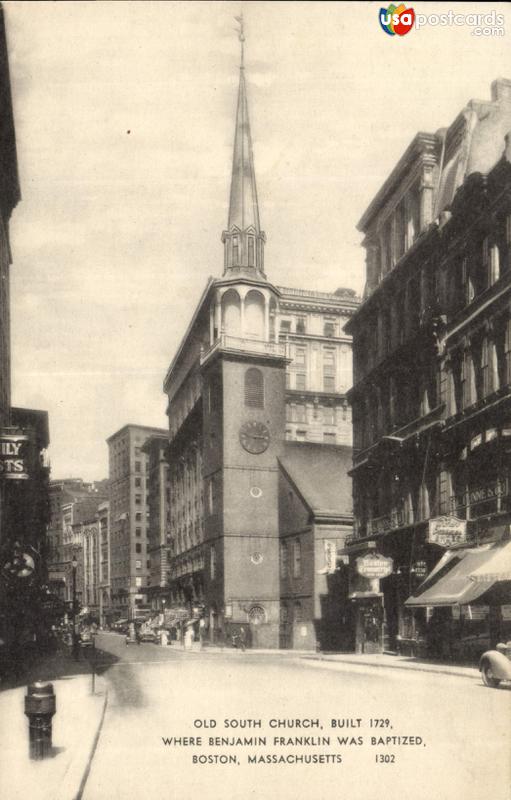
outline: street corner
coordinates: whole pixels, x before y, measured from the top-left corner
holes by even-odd
[[[108,693],[104,681],[98,677],[92,694],[91,676],[79,675],[31,685],[53,688],[55,713],[48,716],[40,727],[41,715],[35,722],[26,714],[27,706],[24,699],[30,695],[27,687],[4,690],[0,695],[0,716],[9,720],[9,726],[3,725],[0,730],[0,748],[10,766],[9,770],[3,770],[0,776],[0,796],[15,800],[29,796],[37,800],[72,800],[80,795],[86,780],[102,727],[108,699]],[[36,758],[44,753],[45,758]]]

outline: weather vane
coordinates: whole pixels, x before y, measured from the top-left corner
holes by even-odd
[[[234,18],[239,23],[238,36],[239,40],[241,44],[241,57],[240,68],[244,69],[244,44],[245,40],[244,31],[244,27],[243,14]]]

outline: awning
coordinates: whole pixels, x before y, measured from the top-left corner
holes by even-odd
[[[498,583],[511,579],[511,543],[503,544],[490,544],[474,548],[447,551],[427,578],[404,604],[408,607],[467,605],[482,600],[484,595]]]

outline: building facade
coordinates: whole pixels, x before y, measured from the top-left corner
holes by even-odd
[[[287,447],[304,442],[331,445],[351,444],[350,424],[346,393],[351,381],[350,338],[341,329],[359,303],[351,290],[326,293],[277,287],[266,276],[264,258],[266,236],[260,224],[248,110],[245,71],[241,65],[228,222],[221,238],[224,248],[224,271],[221,278],[209,280],[182,342],[171,363],[163,385],[168,398],[170,486],[170,558],[168,603],[178,611],[188,608],[206,616],[211,640],[222,638],[246,625],[253,646],[277,647],[282,639],[279,507],[279,460]],[[319,604],[307,603],[305,625],[311,647],[310,623]]]
[[[7,44],[3,8],[0,4],[0,672],[11,669],[18,673],[22,670],[27,650],[42,648],[52,620],[46,593],[46,550],[45,531],[48,520],[48,494],[49,464],[46,453],[49,442],[48,414],[44,411],[11,407],[10,271],[12,260],[9,233],[11,215],[20,198],[14,120],[11,92]]]
[[[468,619],[490,619],[489,605],[479,598],[477,611],[461,602],[406,600],[422,593],[419,586],[443,556],[447,545],[501,541],[509,532],[510,297],[510,178],[511,82],[501,78],[492,84],[492,101],[471,101],[449,128],[430,134],[418,134],[365,212],[359,225],[365,236],[367,275],[364,302],[346,328],[353,335],[354,385],[349,395],[353,408],[354,438],[353,478],[355,533],[349,548],[353,577],[357,578],[356,560],[365,556],[377,580],[367,580],[363,591],[353,593],[358,612],[357,647],[362,650],[400,647],[403,642],[430,641],[431,648],[438,647],[438,629],[458,631],[451,645],[459,650],[472,629]]]
[[[148,489],[147,500],[148,518],[147,541],[147,551],[149,566],[147,593],[151,606],[154,610],[164,610],[167,599],[168,574],[171,554],[170,513],[170,470],[167,451],[168,441],[168,434],[150,436],[146,441],[142,449],[148,458],[147,467]]]
[[[147,604],[147,584],[149,572],[147,544],[148,518],[148,456],[142,448],[149,436],[166,434],[165,430],[139,425],[127,424],[107,439],[109,454],[110,549],[110,586],[111,608],[116,617],[131,619]]]

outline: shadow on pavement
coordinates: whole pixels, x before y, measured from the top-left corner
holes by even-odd
[[[110,652],[89,648],[80,650],[78,660],[74,660],[69,649],[64,646],[52,653],[36,654],[32,653],[30,658],[23,661],[21,665],[13,665],[11,670],[4,675],[0,684],[0,691],[24,686],[37,681],[45,681],[60,680],[79,675],[92,675],[92,660],[94,660],[95,675],[101,675],[120,660]]]

